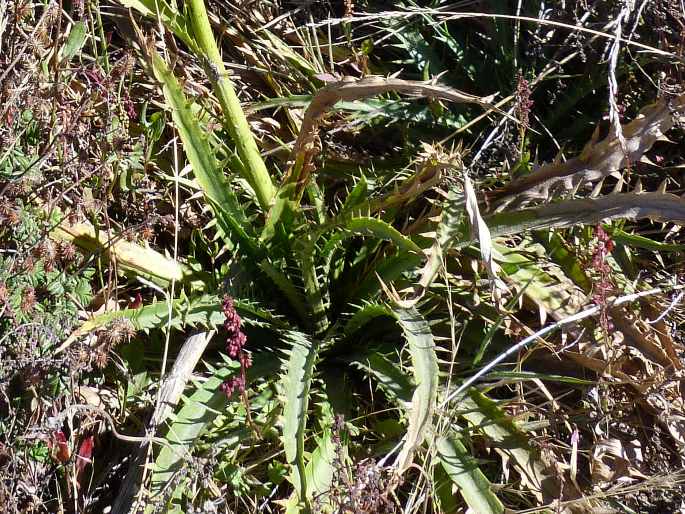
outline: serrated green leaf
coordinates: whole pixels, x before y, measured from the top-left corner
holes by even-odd
[[[165,437],[168,443],[162,446],[154,464],[152,477],[150,485],[150,491],[153,497],[159,496],[173,479],[178,471],[182,469],[191,454],[193,448],[201,435],[222,410],[227,401],[226,394],[219,389],[220,385],[238,370],[236,362],[233,367],[219,368],[213,371],[213,376],[200,385],[194,393],[184,401],[183,405],[173,418]],[[258,378],[272,375],[278,368],[278,359],[271,354],[256,354],[254,358],[254,363],[247,373],[247,380],[248,384]]]
[[[260,269],[266,274],[283,293],[287,299],[290,305],[296,312],[302,321],[308,320],[308,310],[302,295],[286,275],[282,272],[273,266],[270,262],[265,259],[259,265]]]
[[[535,240],[539,241],[547,250],[548,255],[562,268],[564,272],[572,281],[586,292],[590,292],[592,288],[592,283],[575,254],[568,250],[564,240],[557,231],[551,230],[545,231],[538,231],[533,234]]]
[[[389,316],[393,316],[392,310],[386,304],[369,303],[357,310],[352,317],[348,320],[343,329],[345,335],[349,336],[360,329],[365,325],[378,317]]]
[[[368,185],[365,177],[362,175],[353,188],[347,196],[339,214],[344,215],[352,212],[357,208],[367,203],[368,197]]]
[[[393,401],[405,408],[410,408],[415,387],[410,379],[396,364],[377,352],[374,352],[364,360],[355,361],[354,364],[368,372],[374,379],[382,391]]]
[[[422,249],[409,238],[405,236],[393,227],[384,221],[376,218],[366,217],[357,217],[349,220],[341,227],[349,231],[354,234],[363,235],[371,235],[379,239],[392,241],[396,246],[402,250],[413,252],[421,255]]]
[[[305,463],[304,443],[309,401],[309,392],[317,358],[319,345],[317,341],[312,341],[300,332],[288,331],[285,338],[291,345],[290,354],[282,381],[285,394],[283,433],[283,443],[287,461],[290,466],[290,480],[294,487],[299,501],[308,506],[309,502]]]
[[[225,394],[219,390],[219,386],[229,377],[235,373],[235,369],[221,368],[188,398],[175,417],[165,437],[168,443],[161,448],[154,465],[150,487],[150,491],[153,497],[160,495],[189,457],[195,442],[208,423],[216,417],[215,413],[223,407],[227,400]]]
[[[137,331],[146,331],[163,328],[170,326],[174,328],[182,328],[187,325],[208,328],[215,328],[223,323],[225,318],[222,310],[221,299],[214,295],[203,295],[192,299],[182,298],[176,299],[171,302],[171,316],[169,316],[169,304],[164,301],[159,301],[133,309],[124,309],[117,311],[111,311],[100,314],[84,322],[70,337],[77,337],[96,329],[104,327],[114,320],[124,318],[128,319]],[[285,324],[268,311],[259,307],[253,303],[234,299],[234,304],[237,310],[244,314],[248,314],[248,317],[243,317],[243,321],[248,324],[285,328]]]
[[[631,234],[622,230],[605,225],[604,228],[610,234],[612,239],[617,243],[621,243],[629,246],[653,251],[664,252],[679,252],[685,250],[685,245],[681,244],[672,244],[659,242],[641,235],[635,234]]]
[[[395,308],[394,312],[407,341],[411,357],[415,386],[409,412],[409,424],[404,444],[397,461],[399,472],[404,472],[412,462],[415,449],[422,444],[425,437],[432,425],[432,419],[438,391],[438,364],[433,337],[428,323],[415,308]]]
[[[380,219],[369,217],[357,217],[346,219],[342,217],[333,221],[332,225],[343,230],[338,232],[326,242],[321,252],[321,256],[325,258],[329,258],[333,251],[343,240],[356,235],[367,236],[372,236],[378,239],[392,241],[399,249],[420,254],[422,253],[421,248],[409,238],[402,234],[389,224]]]

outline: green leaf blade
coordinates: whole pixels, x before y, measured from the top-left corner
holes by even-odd
[[[491,489],[491,484],[482,472],[473,458],[458,437],[452,435],[447,437],[440,437],[436,443],[439,460],[450,478],[459,488],[461,494],[469,507],[479,514],[503,514],[504,506]]]

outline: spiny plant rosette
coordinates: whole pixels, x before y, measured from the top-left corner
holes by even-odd
[[[240,369],[239,374],[223,382],[221,389],[229,399],[236,389],[242,394],[245,390],[246,378],[245,379],[246,370],[251,367],[252,363],[250,355],[244,348],[247,341],[247,337],[242,330],[242,321],[235,308],[233,298],[227,295],[223,298],[222,308],[225,318],[224,327],[227,332],[227,353],[231,358],[239,361],[240,365]]]
[[[171,280],[184,281],[183,293],[170,307],[174,329],[201,326],[211,330],[224,323],[231,366],[210,367],[211,375],[180,407],[158,451],[150,484],[151,497],[166,495],[179,511],[197,510],[206,495],[188,479],[177,480],[191,451],[220,446],[227,465],[216,483],[236,506],[246,497],[266,506],[275,497],[288,513],[317,511],[315,504],[358,512],[390,512],[386,499],[427,498],[405,511],[458,512],[470,508],[473,512],[500,514],[505,510],[489,480],[511,475],[525,493],[502,498],[514,509],[579,498],[571,472],[548,470],[530,443],[546,429],[521,429],[508,409],[473,387],[448,407],[456,417],[437,430],[439,397],[518,339],[521,330],[489,303],[470,264],[478,255],[477,244],[490,246],[493,260],[502,259],[501,277],[529,300],[510,303],[517,321],[526,319],[514,305],[534,305],[561,318],[575,314],[570,282],[553,259],[573,246],[552,239],[568,237],[553,230],[623,217],[656,219],[664,210],[651,193],[561,200],[548,185],[586,169],[588,163],[599,163],[595,175],[582,175],[590,182],[626,167],[614,158],[612,140],[594,141],[581,156],[525,174],[505,194],[531,193],[536,184],[550,194],[537,196],[553,202],[526,209],[505,205],[496,213],[483,208],[476,192],[487,190],[489,173],[473,173],[475,189],[464,215],[464,194],[456,184],[441,182],[438,171],[462,168],[438,160],[430,170],[414,164],[418,142],[434,141],[441,117],[469,145],[478,127],[471,107],[451,108],[437,102],[450,99],[486,106],[488,120],[512,111],[521,130],[521,149],[545,159],[545,149],[530,91],[544,108],[550,89],[536,75],[543,68],[522,58],[503,31],[480,35],[464,46],[446,31],[460,28],[425,13],[426,27],[393,25],[392,33],[414,61],[431,58],[403,71],[403,78],[387,78],[393,70],[377,68],[384,49],[367,45],[369,73],[323,86],[314,79],[321,70],[358,74],[355,68],[328,70],[324,62],[312,67],[279,38],[275,25],[260,27],[261,56],[267,55],[272,44],[306,71],[290,86],[262,92],[265,98],[296,93],[313,94],[292,153],[292,174],[287,175],[285,155],[264,152],[268,134],[258,144],[252,131],[261,116],[254,111],[247,120],[235,93],[234,78],[223,68],[231,49],[216,47],[202,0],[184,2],[188,16],[165,2],[125,2],[149,15],[160,4],[153,22],[165,24],[184,46],[183,62],[191,55],[203,67],[218,102],[193,104],[186,95],[194,73],[180,84],[175,72],[157,53],[151,38],[139,42],[159,83],[187,157],[192,180],[175,180],[185,206],[195,201],[216,219],[204,229],[194,230],[192,252],[181,242],[178,262],[169,263],[168,273],[154,275],[165,287]],[[344,105],[397,119],[404,138],[392,147],[406,149],[401,158],[344,167],[342,173],[311,151],[318,132],[327,130],[334,105]],[[545,382],[586,385],[559,375],[541,376],[524,360],[514,388],[504,393],[497,383],[495,394],[525,405],[523,394],[534,400]],[[158,328],[168,320],[168,305],[146,301],[125,311],[140,329]],[[376,458],[398,445],[392,476],[423,477],[393,488]],[[483,441],[505,455],[505,474],[480,465]],[[398,114],[394,92],[426,98],[418,118],[405,109]],[[439,61],[457,48],[477,66],[451,73]],[[421,297],[389,307],[385,291],[409,291],[420,277]],[[119,245],[108,253],[135,273],[151,268],[125,256],[132,246]],[[290,105],[278,104],[273,115],[284,141],[297,133],[288,131]],[[248,447],[258,445],[272,466],[266,474],[262,465],[245,465]],[[434,30],[446,30],[430,44],[450,46],[429,57],[417,42]],[[258,401],[221,410],[237,388],[245,400],[248,383]],[[635,144],[648,139],[650,128],[638,119],[625,136]],[[664,133],[670,129],[671,115],[658,105],[651,112]],[[230,275],[234,296],[221,301],[213,292]],[[349,437],[329,436],[341,430],[333,414],[349,419]],[[497,111],[491,102],[495,90],[512,94]],[[225,132],[214,131],[205,113],[218,114]],[[501,59],[483,59],[491,42],[501,49]],[[250,327],[250,354],[236,305]],[[533,239],[504,237],[534,232],[556,237]],[[677,200],[660,193],[658,199],[678,213]],[[588,127],[587,119],[569,128],[568,138]],[[563,444],[557,447],[558,462],[571,459]],[[380,136],[370,141],[370,152],[378,158]],[[254,425],[255,440],[246,443],[246,424]],[[419,83],[417,69],[439,79]],[[578,303],[593,303],[590,284]],[[227,266],[209,266],[223,255],[233,261]],[[588,284],[587,266],[572,277]],[[468,363],[473,343],[480,344],[477,358]],[[545,422],[542,407],[530,421]],[[380,394],[368,394],[365,383],[373,384]],[[235,508],[238,512],[254,511],[245,503]],[[516,69],[522,69],[517,85],[511,81]],[[583,245],[594,247],[586,230]],[[274,351],[257,352],[266,342]],[[562,109],[558,116],[567,124],[568,114]],[[578,269],[578,255],[567,255]],[[467,84],[454,80],[471,74]],[[441,493],[440,505],[428,504]],[[251,91],[240,84],[241,96]],[[473,30],[465,20],[463,33]]]

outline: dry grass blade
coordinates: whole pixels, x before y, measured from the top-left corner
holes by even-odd
[[[308,175],[308,161],[313,148],[313,143],[319,123],[326,112],[332,108],[337,102],[358,100],[393,91],[417,97],[446,100],[452,102],[477,104],[489,111],[493,111],[505,116],[510,117],[491,103],[492,97],[480,97],[472,95],[438,84],[427,82],[413,81],[375,76],[371,76],[358,80],[351,78],[332,83],[318,91],[306,111],[302,123],[300,133],[296,141],[291,154],[292,165],[285,178],[283,183],[296,182],[302,187],[306,182]]]
[[[451,12],[446,10],[412,7],[402,11],[386,11],[370,14],[362,13],[344,18],[335,18],[326,20],[327,24],[355,22],[373,22],[380,18],[408,19],[414,17],[429,15],[440,17],[441,22],[453,20],[472,18],[482,18],[515,20],[563,28],[573,31],[581,32],[608,39],[614,39],[615,35],[577,25],[547,19],[515,15],[475,12]],[[629,45],[654,54],[677,58],[675,54],[625,38],[619,38],[620,43]]]
[[[470,224],[478,239],[480,247],[481,256],[486,268],[491,284],[491,289],[495,302],[498,303],[501,298],[501,293],[506,287],[502,281],[498,279],[497,272],[497,265],[493,259],[493,252],[492,241],[490,231],[479,211],[477,197],[471,180],[466,169],[463,177],[464,185],[465,205]]]

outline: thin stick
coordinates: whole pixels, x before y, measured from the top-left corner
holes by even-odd
[[[528,22],[559,27],[573,31],[582,32],[605,38],[610,40],[615,38],[615,35],[601,31],[557,21],[531,17],[477,12],[456,12],[442,11],[438,9],[408,9],[404,11],[385,11],[377,13],[360,13],[350,17],[333,18],[327,19],[325,23],[338,24],[345,22],[358,22],[371,21],[379,19],[400,18],[410,18],[415,16],[430,15],[443,17],[439,21],[441,22],[459,19],[478,18],[505,19]],[[621,43],[638,48],[654,54],[680,59],[676,54],[628,39],[620,38]],[[314,25],[318,27],[324,23],[317,21]]]
[[[537,339],[566,325],[588,318],[600,312],[602,306],[595,306],[563,319],[542,329],[519,342],[501,354],[481,369],[474,375],[468,379],[444,400],[440,405],[441,408],[447,404],[512,354],[518,351]],[[634,301],[640,298],[657,294],[664,291],[664,288],[655,288],[627,295],[615,299],[608,307],[616,306]],[[685,285],[674,287],[673,290],[684,289]]]

